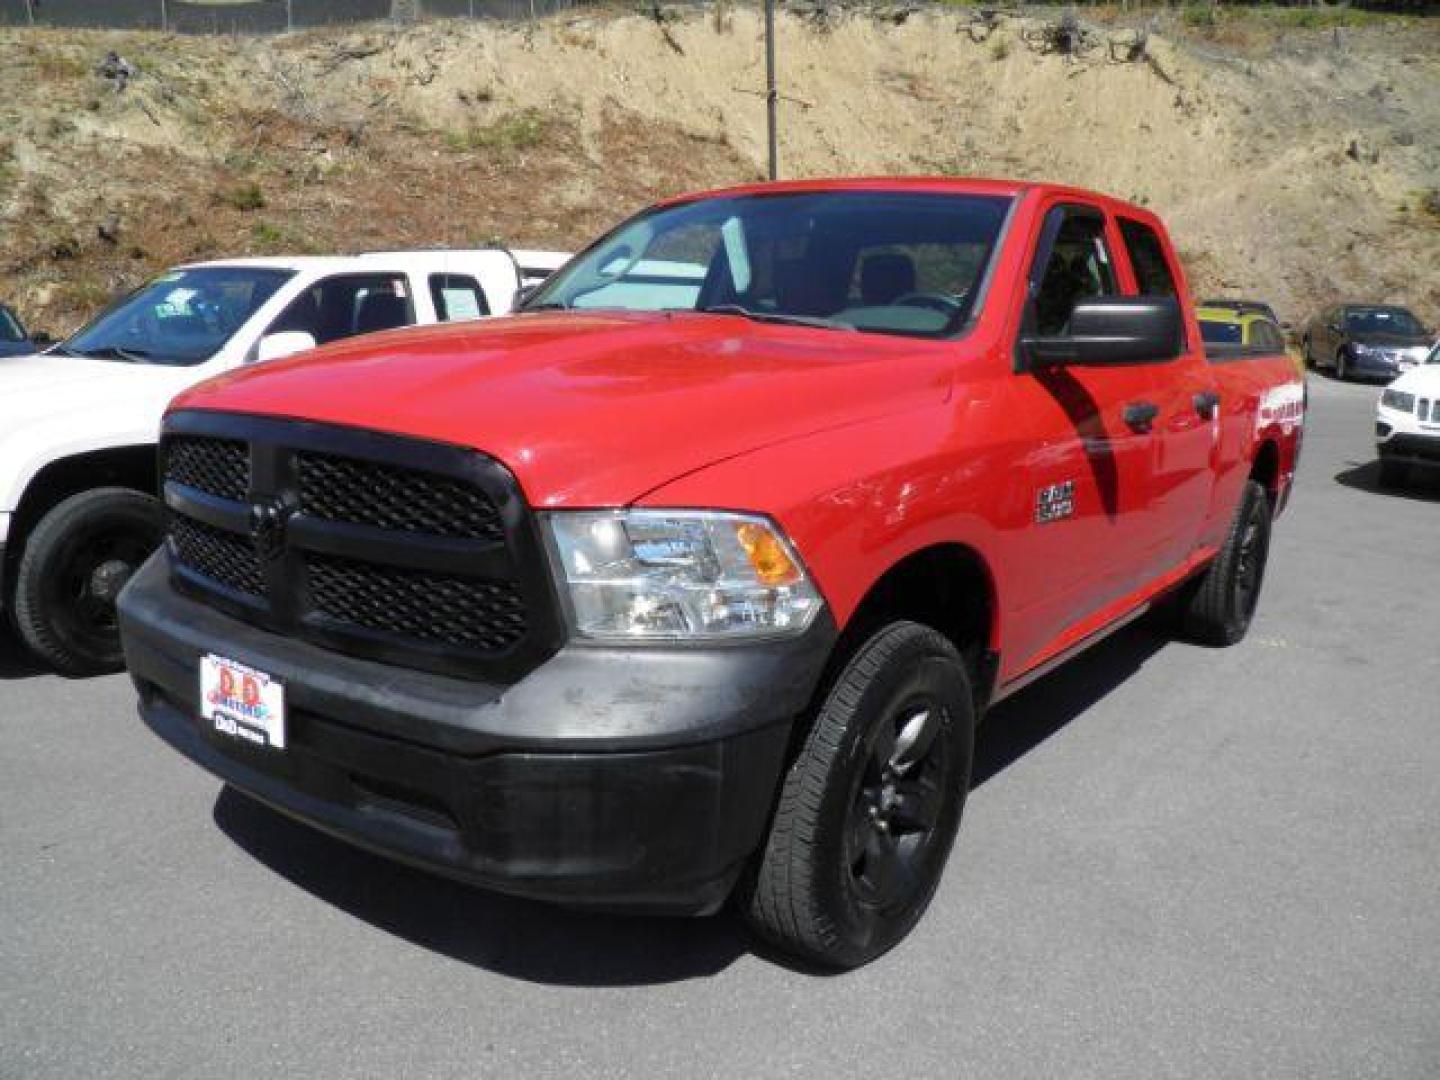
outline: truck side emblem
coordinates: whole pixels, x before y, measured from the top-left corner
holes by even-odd
[[[1041,488],[1037,492],[1035,512],[1035,522],[1042,524],[1073,516],[1074,510],[1074,480],[1069,480]]]
[[[287,518],[290,509],[277,500],[267,503],[258,503],[251,505],[249,513],[249,532],[255,551],[262,562],[272,562],[283,553]]]

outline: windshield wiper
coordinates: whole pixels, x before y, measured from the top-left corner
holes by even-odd
[[[71,349],[67,350],[72,355],[88,358],[100,358],[117,359],[133,363],[143,362],[149,359],[152,354],[146,350],[128,349],[118,346],[106,346],[102,348],[90,351],[84,351]]]
[[[746,308],[738,304],[728,303],[707,306],[696,310],[702,313],[735,315],[756,321],[854,332],[856,328],[849,324],[826,318],[805,316],[776,312],[763,312]]]
[[[537,304],[523,306],[519,311],[526,312],[530,312],[552,310],[570,310],[569,305],[558,302],[545,302]]]

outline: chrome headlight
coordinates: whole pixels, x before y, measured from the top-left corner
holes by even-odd
[[[1351,345],[1352,350],[1356,356],[1383,359],[1385,356],[1385,350],[1380,347],[1357,343]]]
[[[1406,413],[1413,412],[1416,398],[1414,394],[1386,388],[1382,393],[1380,402],[1382,407]]]
[[[552,539],[558,580],[569,597],[573,631],[586,638],[618,640],[709,640],[798,635],[809,627],[824,603],[787,539],[772,522],[761,516],[722,512],[679,510],[634,510],[621,512],[557,511],[543,515]]]

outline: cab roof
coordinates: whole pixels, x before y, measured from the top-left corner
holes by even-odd
[[[667,206],[709,198],[792,193],[812,193],[832,191],[912,192],[993,196],[1014,198],[1028,193],[1055,194],[1102,204],[1146,219],[1154,215],[1147,209],[1099,192],[1065,185],[1002,179],[936,176],[878,176],[874,177],[828,178],[762,182],[693,192],[662,200],[656,205]]]

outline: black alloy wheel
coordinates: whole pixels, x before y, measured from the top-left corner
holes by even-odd
[[[1247,632],[1257,609],[1267,561],[1273,511],[1266,488],[1254,479],[1246,482],[1235,518],[1222,548],[1203,573],[1181,593],[1182,630],[1185,636],[1199,643],[1216,646],[1228,646],[1241,640]]]
[[[881,626],[855,647],[826,693],[785,778],[768,836],[737,899],[753,930],[791,954],[830,968],[852,968],[875,959],[903,939],[924,912],[940,880],[958,827],[968,788],[974,743],[975,709],[967,667],[952,641],[932,628],[905,620]]]
[[[876,725],[865,760],[856,777],[856,788],[847,825],[845,861],[859,902],[885,912],[904,902],[914,890],[924,867],[938,840],[938,827],[944,794],[955,773],[948,744],[935,736],[949,721],[945,703],[928,694],[906,702]]]

